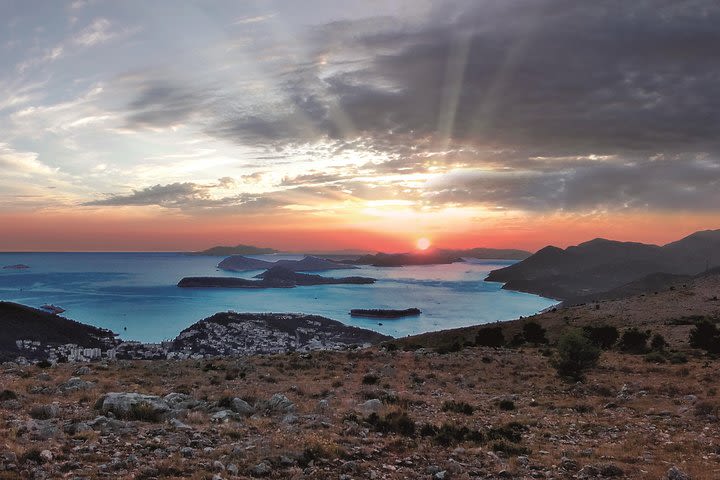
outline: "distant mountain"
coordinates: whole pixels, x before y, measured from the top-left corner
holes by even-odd
[[[522,261],[507,267],[492,271],[486,280],[506,283],[503,288],[532,293],[565,300],[592,295],[611,290],[641,279],[652,274],[695,275],[709,268],[720,265],[720,230],[698,232],[675,242],[662,246],[597,239],[564,249],[548,246]],[[646,282],[654,281],[651,276]]]
[[[307,256],[301,260],[280,260],[273,262],[254,259],[239,255],[233,255],[223,260],[218,264],[218,268],[230,271],[242,271],[264,269],[280,266],[292,271],[319,271],[355,268],[342,263],[311,256]]]
[[[180,280],[177,287],[188,288],[292,288],[298,286],[306,286],[332,284],[371,284],[375,282],[375,278],[363,277],[353,277],[331,278],[318,275],[298,273],[281,266],[274,266],[258,276],[259,280],[252,280],[228,277],[186,277]]]
[[[454,256],[481,259],[515,260],[522,260],[531,256],[533,252],[515,249],[504,249],[482,248],[471,248],[473,249],[443,250],[442,251]]]
[[[236,246],[217,246],[198,252],[193,252],[194,255],[219,256],[242,255],[255,255],[274,254],[279,252],[277,250],[270,248],[264,248],[241,244]]]
[[[13,359],[20,355],[33,359],[33,350],[19,349],[16,342],[20,340],[29,340],[46,344],[75,344],[82,347],[91,348],[106,346],[113,343],[115,336],[111,331],[87,325],[36,309],[22,305],[8,302],[0,302],[0,361],[6,359]]]
[[[355,265],[368,265],[382,267],[399,267],[409,265],[421,265],[448,264],[463,261],[460,256],[440,250],[433,250],[435,251],[390,254],[382,253],[378,253],[374,255],[365,255],[356,259],[342,260],[343,263]]]

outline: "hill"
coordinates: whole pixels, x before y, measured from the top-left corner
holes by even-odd
[[[225,277],[185,277],[179,281],[178,287],[187,288],[291,288],[297,286],[328,285],[333,284],[371,284],[375,282],[375,278],[363,277],[346,277],[334,278],[311,274],[298,273],[281,266],[274,266],[256,277],[260,280],[253,280]]]
[[[216,314],[193,325],[182,331],[173,342],[172,350],[176,352],[187,352],[192,354],[217,355],[245,355],[275,353],[281,353],[291,351],[331,350],[344,348],[352,345],[375,344],[392,338],[373,331],[344,325],[340,322],[316,315],[292,314],[242,313],[227,312]]]
[[[675,275],[695,275],[720,264],[720,230],[695,233],[676,242],[661,246],[597,239],[564,249],[551,246],[546,247],[524,260],[508,267],[492,271],[486,281],[506,282],[503,288],[537,294],[563,300],[587,296],[609,291],[652,274],[661,273]]]
[[[356,268],[346,264],[312,256],[306,256],[300,260],[287,260],[267,261],[250,258],[240,255],[233,255],[223,260],[218,264],[218,268],[229,271],[243,271],[265,269],[271,268],[277,266],[283,267],[289,270],[299,272],[334,270],[337,269],[349,269]]]
[[[90,348],[97,348],[106,347],[115,343],[115,335],[110,331],[87,325],[33,308],[9,302],[0,302],[0,360],[14,358],[20,355],[33,359],[33,348],[20,350],[15,342],[23,340],[53,345],[74,344],[81,347]]]
[[[218,256],[243,255],[253,255],[274,254],[279,252],[275,249],[258,247],[240,244],[235,246],[215,246],[205,250],[191,253],[195,255]]]

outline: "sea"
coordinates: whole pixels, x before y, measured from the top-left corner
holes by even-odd
[[[64,308],[63,317],[112,330],[125,340],[156,342],[175,338],[186,327],[217,312],[294,312],[321,315],[350,325],[373,330],[396,337],[512,319],[536,313],[553,305],[557,301],[530,294],[503,290],[500,283],[483,281],[491,270],[510,265],[513,261],[472,259],[447,265],[389,267],[364,266],[354,269],[313,272],[326,276],[366,276],[376,278],[377,282],[371,285],[327,285],[277,289],[195,289],[177,288],[176,283],[184,276],[222,276],[250,278],[262,271],[228,272],[217,269],[217,265],[224,257],[190,255],[182,253],[0,253],[0,299],[35,307],[51,304]],[[397,319],[378,319],[351,317],[349,311],[355,308],[404,309],[417,306],[422,315]],[[252,255],[262,260],[301,259],[302,255]],[[2,269],[3,265],[25,264],[31,267],[23,270]]]

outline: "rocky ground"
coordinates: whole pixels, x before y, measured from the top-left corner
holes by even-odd
[[[499,349],[472,347],[443,355],[428,350],[390,351],[375,347],[367,350],[286,354],[235,359],[170,361],[124,361],[83,365],[62,364],[48,368],[3,364],[0,379],[0,479],[21,478],[313,478],[360,479],[575,478],[720,479],[720,428],[716,376],[717,362],[689,352],[688,364],[649,364],[640,356],[606,352],[583,384],[567,384],[557,377],[543,348]]]

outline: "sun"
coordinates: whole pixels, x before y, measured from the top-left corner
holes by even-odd
[[[417,240],[416,245],[419,250],[427,250],[431,245],[431,243],[429,239],[423,237]]]

